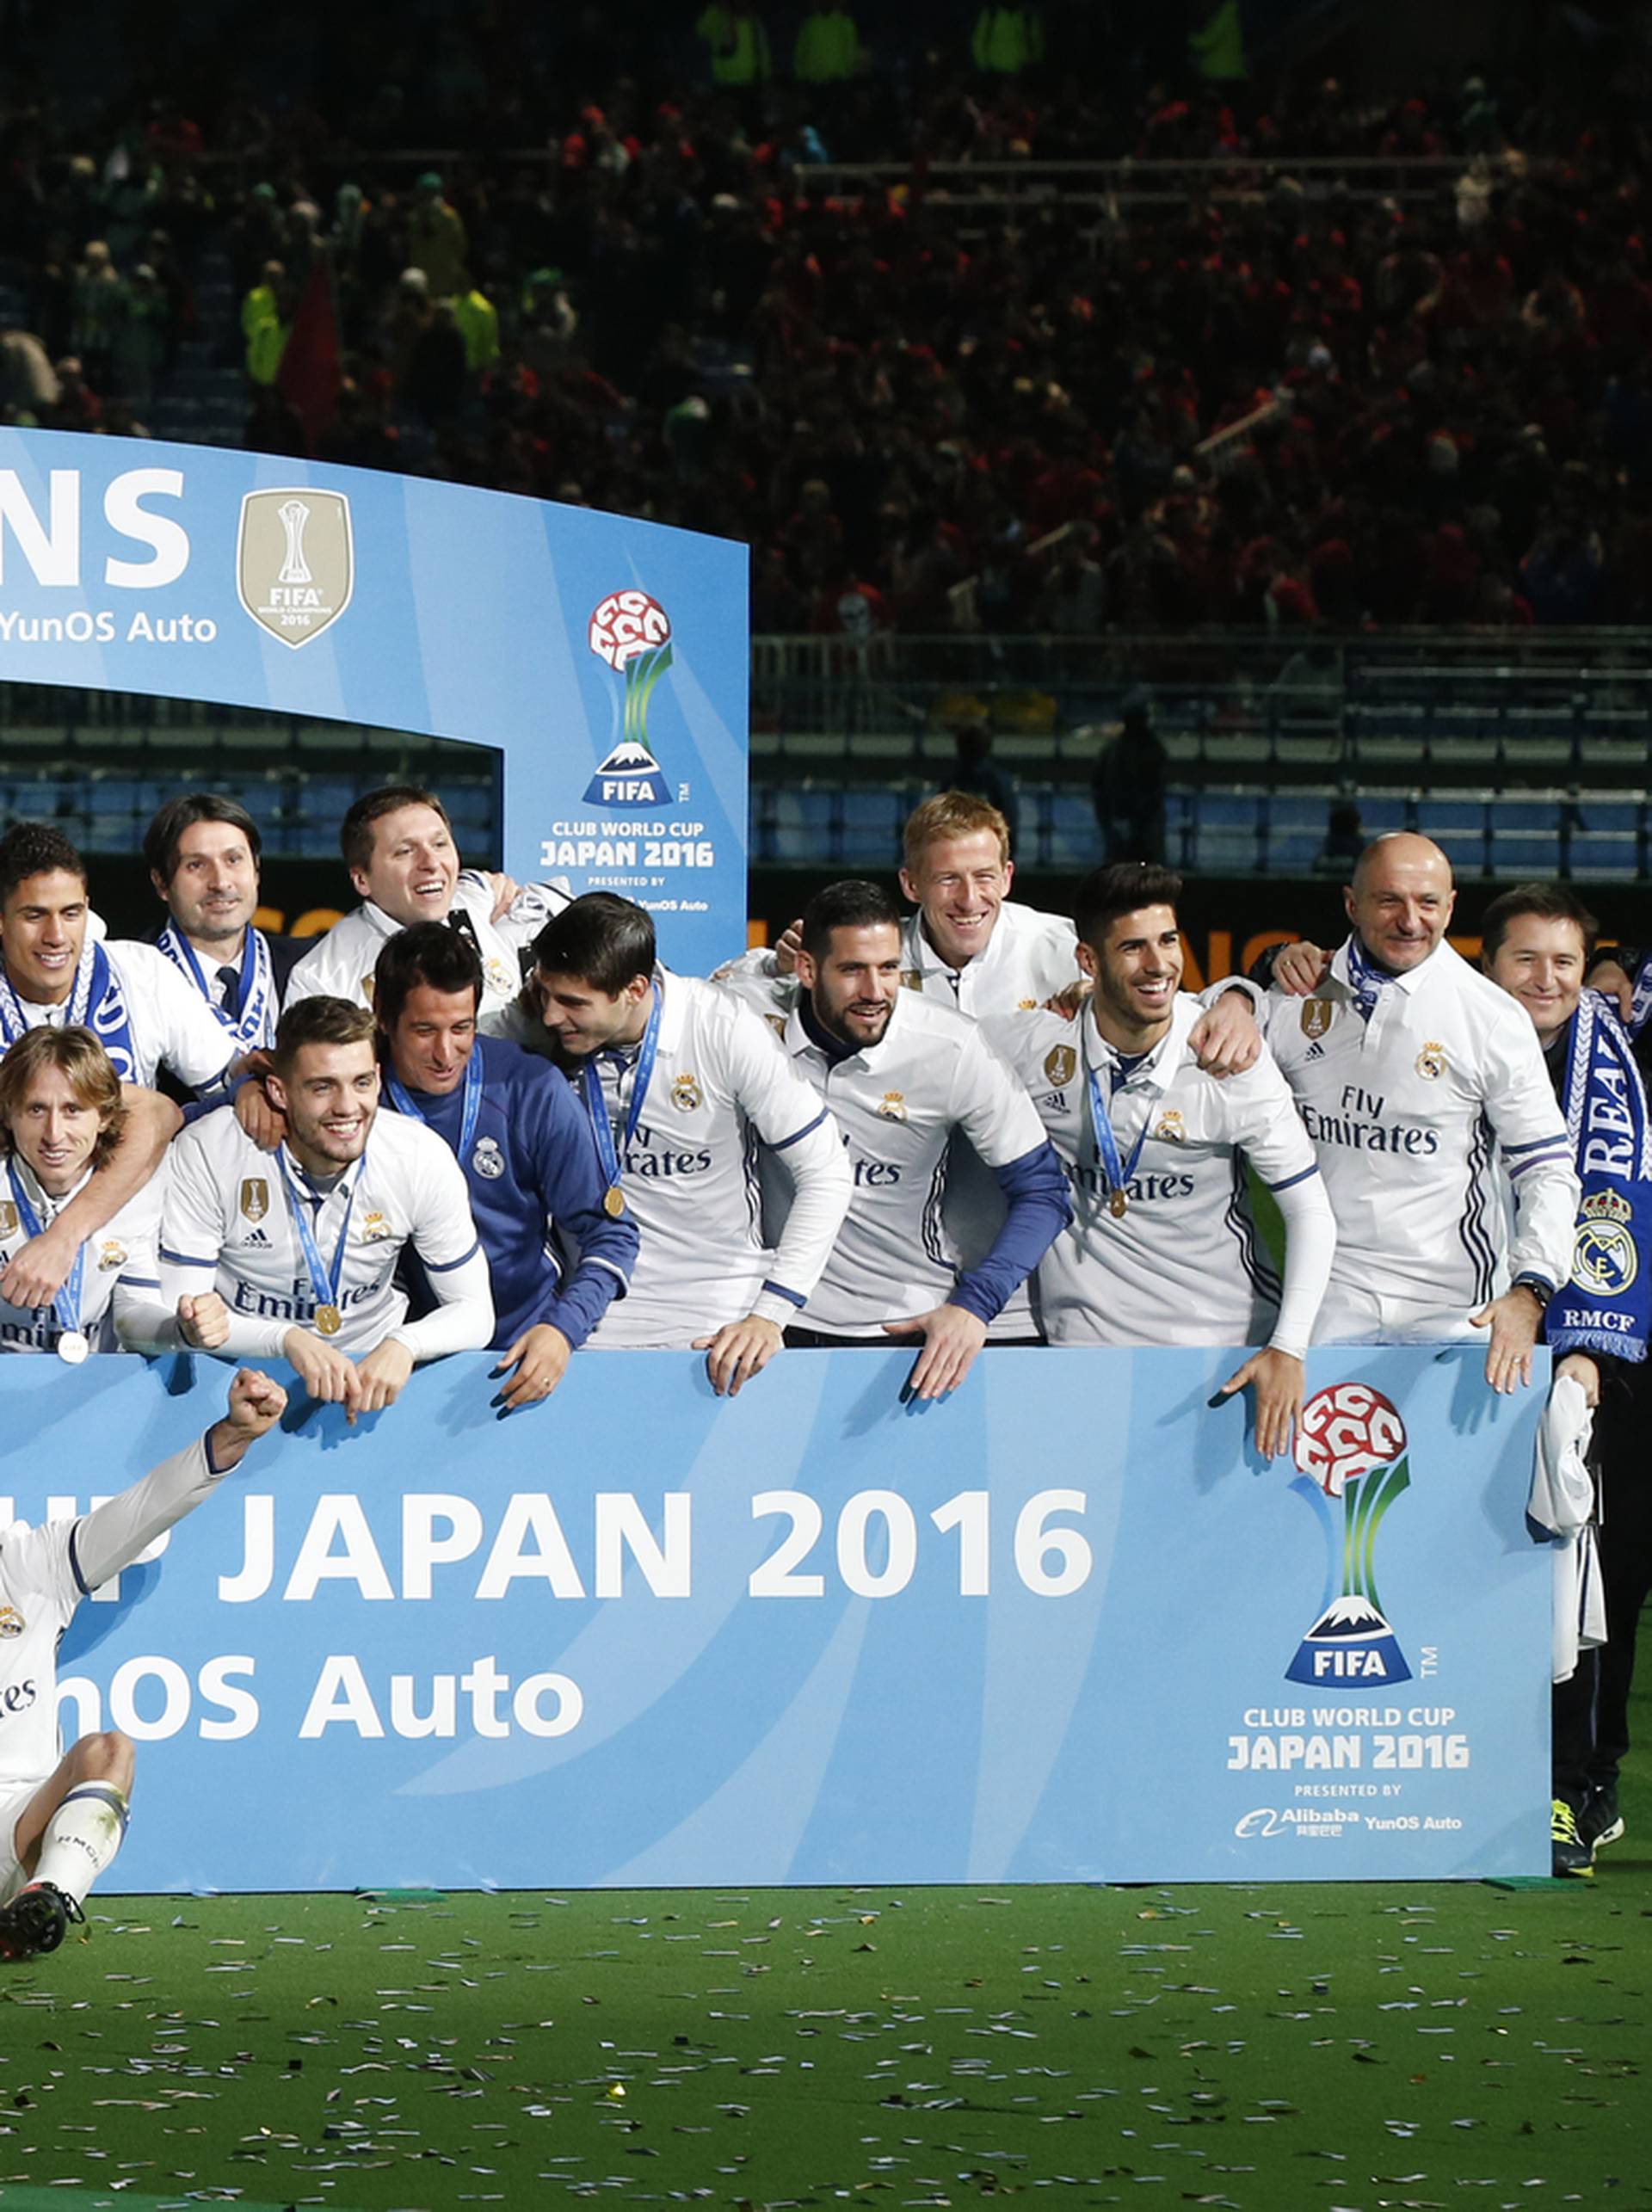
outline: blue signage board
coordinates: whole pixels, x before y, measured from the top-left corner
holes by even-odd
[[[9,429],[0,431],[0,679],[214,702],[476,742],[503,755],[507,869],[522,880],[564,878],[576,891],[609,888],[656,911],[666,957],[687,972],[703,972],[744,945],[748,646],[746,547],[631,519],[438,482],[200,447]]]
[[[951,1402],[903,1405],[908,1353],[788,1352],[732,1402],[714,1400],[693,1355],[582,1352],[548,1407],[500,1420],[484,1355],[416,1373],[399,1404],[355,1426],[304,1401],[151,1559],[81,1606],[59,1658],[65,1734],[115,1725],[139,1740],[139,1809],[116,1879],[135,1889],[1389,1878],[1532,1875],[1547,1870],[1549,1560],[1523,1522],[1540,1393],[1492,1397],[1478,1350],[1353,1347],[1314,1352],[1299,1464],[1257,1460],[1239,1407],[1207,1402],[1240,1355],[1205,1351],[994,1351]],[[0,1361],[0,1518],[71,1515],[183,1444],[221,1408],[228,1371],[209,1360],[146,1363],[111,1355],[72,1372],[43,1359]]]

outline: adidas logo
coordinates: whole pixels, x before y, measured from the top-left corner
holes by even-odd
[[[268,1249],[273,1248],[270,1239],[261,1228],[255,1227],[248,1233],[243,1241],[243,1248],[257,1248]]]
[[[1316,1041],[1310,1044],[1304,1056],[1304,1063],[1314,1062],[1325,1057],[1323,1044]]]

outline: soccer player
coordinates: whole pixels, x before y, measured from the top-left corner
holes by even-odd
[[[236,1058],[234,1044],[201,999],[156,946],[89,940],[86,867],[76,848],[48,825],[21,822],[0,836],[0,1036],[8,1045],[34,1026],[65,1025],[89,1027],[103,1044],[123,1082],[150,1088],[163,1066],[188,1091],[213,1099],[225,1095]]]
[[[911,814],[904,828],[901,888],[916,909],[902,924],[901,981],[906,987],[974,1019],[1039,1006],[1079,980],[1071,923],[1013,902],[1008,897],[1014,874],[1008,825],[1000,810],[975,795],[949,791],[926,799]],[[749,954],[736,964],[743,973],[782,985],[795,971],[801,921],[793,922],[774,949]],[[783,992],[780,1010],[789,1010],[790,995]]]
[[[1573,1377],[1594,1412],[1593,1454],[1600,1496],[1597,1542],[1609,1637],[1606,1646],[1580,1650],[1573,1673],[1553,1690],[1552,1865],[1556,1875],[1590,1876],[1596,1850],[1624,1833],[1618,1792],[1620,1763],[1629,1747],[1629,1704],[1639,1616],[1652,1586],[1652,1509],[1642,1464],[1652,1393],[1647,1346],[1652,1262],[1652,1165],[1647,1098],[1629,1041],[1608,1000],[1582,988],[1596,935],[1594,918],[1568,888],[1526,884],[1495,898],[1482,918],[1482,964],[1492,980],[1521,1005],[1530,1017],[1566,1126],[1583,1195],[1576,1222],[1575,1262],[1544,1314],[1544,1336],[1557,1356],[1555,1378]]]
[[[496,1319],[492,1346],[502,1352],[498,1371],[510,1376],[500,1396],[507,1413],[549,1397],[577,1350],[615,1297],[624,1296],[638,1253],[636,1222],[604,1206],[607,1188],[587,1118],[561,1072],[513,1044],[476,1033],[483,984],[480,958],[472,943],[438,923],[421,923],[389,939],[377,958],[373,995],[386,1105],[432,1127],[459,1160],[489,1269]],[[561,1239],[570,1239],[577,1255],[570,1264],[557,1249]]]
[[[802,916],[797,964],[802,994],[780,1032],[783,1049],[835,1118],[849,1149],[854,1192],[824,1272],[787,1344],[881,1343],[903,1336],[924,1340],[909,1387],[919,1398],[940,1398],[964,1379],[996,1316],[1072,1216],[1063,1169],[1026,1091],[974,1024],[902,988],[900,912],[872,883],[842,881],[817,894]],[[991,1245],[965,1266],[940,1219],[953,1137],[962,1137],[996,1179],[1006,1202],[1005,1219]]]
[[[1257,1448],[1269,1457],[1290,1448],[1303,1398],[1303,1359],[1329,1271],[1335,1233],[1313,1154],[1280,1074],[1265,1053],[1247,1073],[1221,1081],[1199,1070],[1187,1040],[1201,1013],[1199,1001],[1180,993],[1183,959],[1175,911],[1181,878],[1156,864],[1111,863],[1087,878],[1076,903],[1079,959],[1094,988],[1077,1025],[1043,1010],[987,1023],[1030,1092],[1071,1180],[1076,1220],[1051,1246],[1038,1272],[1044,1324],[1053,1343],[1262,1345],[1222,1387],[1225,1395],[1254,1386]],[[1287,1255],[1282,1287],[1260,1245],[1247,1202],[1246,1161],[1273,1193],[1285,1228]]]
[[[232,1112],[219,1111],[188,1129],[173,1147],[161,1238],[161,1303],[176,1316],[181,1340],[200,1350],[287,1359],[317,1400],[343,1404],[349,1420],[394,1402],[416,1364],[488,1344],[494,1327],[487,1272],[457,1161],[435,1132],[403,1114],[381,1115],[373,1016],[364,1008],[328,997],[301,1000],[283,1014],[267,1081],[288,1133],[273,1155],[244,1133]],[[398,1260],[409,1246],[419,1255],[439,1303],[432,1314],[409,1322],[407,1296],[396,1282]]]
[[[170,1041],[198,1074],[209,1075],[224,1067],[227,1054],[221,1038],[152,947],[89,944],[85,871],[77,852],[59,834],[40,824],[20,823],[0,836],[0,1050],[35,1027],[89,1024],[115,1065],[126,1113],[114,1143],[82,1188],[41,1231],[16,1245],[0,1277],[0,1297],[21,1310],[51,1305],[70,1274],[78,1252],[154,1175],[181,1121],[178,1108],[151,1088],[155,1060]],[[161,970],[165,987],[151,973],[151,962]],[[118,973],[110,952],[121,956]]]
[[[167,1530],[204,1501],[280,1416],[287,1401],[279,1383],[262,1373],[241,1371],[231,1382],[225,1414],[186,1450],[163,1462],[126,1491],[76,1519],[34,1527],[15,1522],[0,1534],[0,1960],[17,1962],[52,1951],[60,1944],[69,1924],[83,1920],[83,1898],[114,1859],[124,1838],[136,1759],[130,1738],[114,1729],[83,1736],[60,1759],[55,1696],[58,1645],[82,1599],[133,1562]]]
[[[17,1040],[0,1060],[0,1131],[8,1150],[0,1178],[0,1266],[6,1266],[26,1241],[41,1235],[69,1206],[116,1147],[124,1118],[121,1083],[102,1047],[88,1030],[34,1028]],[[68,1364],[78,1364],[91,1352],[119,1349],[116,1331],[125,1314],[144,1312],[143,1300],[159,1294],[156,1244],[164,1180],[164,1168],[77,1248],[60,1291],[48,1302],[22,1309],[0,1299],[0,1352],[56,1353]],[[135,1330],[132,1348],[146,1348],[141,1328]]]
[[[483,964],[484,1027],[514,1003],[521,985],[521,956],[546,920],[567,904],[567,892],[558,885],[540,883],[516,891],[506,912],[495,920],[496,879],[477,871],[462,871],[447,813],[436,794],[418,786],[384,786],[354,801],[341,826],[342,853],[362,904],[339,921],[295,966],[287,987],[287,1001],[321,993],[369,1005],[374,964],[384,942],[398,930],[420,922],[441,921],[472,939]]]
[[[195,792],[173,798],[158,810],[145,833],[143,847],[151,884],[170,915],[155,941],[205,1001],[237,1050],[243,1053],[267,1048],[274,1040],[285,980],[306,947],[300,940],[263,933],[253,924],[258,901],[262,836],[251,816],[236,800],[216,794]]]
[[[539,933],[529,987],[539,1001],[543,1043],[572,1069],[603,1165],[610,1206],[635,1217],[642,1242],[627,1296],[606,1313],[591,1340],[596,1346],[705,1348],[713,1389],[732,1396],[780,1349],[785,1325],[808,1304],[850,1201],[851,1174],[837,1129],[759,1015],[712,983],[658,972],[653,922],[644,909],[609,893],[592,893],[574,901]],[[763,1248],[754,1154],[760,1143],[778,1156],[794,1187],[792,1205],[775,1251]]]
[[[1504,1393],[1530,1381],[1532,1356],[1549,1299],[1569,1276],[1579,1190],[1568,1137],[1530,1020],[1496,984],[1469,965],[1445,940],[1456,898],[1448,857],[1429,840],[1400,832],[1367,846],[1344,893],[1351,933],[1333,956],[1301,944],[1281,953],[1263,1010],[1268,1044],[1294,1094],[1317,1153],[1337,1223],[1338,1246],[1316,1341],[1433,1340],[1488,1329],[1487,1383]],[[1512,1235],[1493,1173],[1493,1139],[1515,1196]]]

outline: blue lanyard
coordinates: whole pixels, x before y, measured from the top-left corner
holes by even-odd
[[[78,1334],[81,1327],[80,1317],[84,1272],[85,1248],[83,1242],[77,1248],[70,1274],[54,1297],[53,1309],[62,1331]],[[31,1238],[43,1235],[42,1224],[17,1174],[15,1160],[7,1158],[8,1175],[22,1223]]]
[[[307,1202],[293,1184],[284,1153],[278,1151],[276,1157],[293,1223],[310,1274],[312,1291],[317,1304],[339,1308],[344,1255],[353,1206],[361,1176],[349,1190],[330,1273],[323,1262],[307,1214]]]
[[[1095,1069],[1088,1070],[1092,1124],[1099,1160],[1102,1167],[1110,1193],[1124,1191],[1133,1178],[1152,1117],[1150,1112],[1144,1118],[1135,1141],[1128,1162],[1121,1164],[1120,1154]]]
[[[459,1137],[456,1150],[462,1167],[469,1155],[479,1114],[482,1094],[479,1051],[473,1046],[465,1069]],[[385,1083],[395,1107],[400,1112],[424,1124],[427,1117],[390,1068],[385,1068]]]
[[[596,1055],[593,1054],[581,1071],[581,1088],[603,1174],[611,1190],[619,1188],[621,1171],[613,1129],[603,1097]],[[652,1004],[648,1023],[639,1050],[625,1126],[625,1143],[628,1150],[638,1125],[656,1057],[663,1001],[658,983],[652,984]]]

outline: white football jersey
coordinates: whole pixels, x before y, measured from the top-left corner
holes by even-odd
[[[281,1357],[284,1337],[295,1325],[312,1331],[317,1306],[336,1302],[343,1326],[329,1340],[344,1352],[359,1356],[392,1334],[420,1359],[486,1346],[493,1328],[487,1275],[459,1161],[435,1131],[410,1118],[382,1112],[375,1116],[364,1153],[321,1195],[314,1192],[285,1145],[278,1155],[259,1148],[226,1107],[200,1118],[174,1141],[160,1242],[160,1301],[173,1312],[181,1296],[214,1287],[231,1310],[231,1334],[222,1351],[235,1357]],[[407,1297],[395,1280],[398,1258],[408,1242],[418,1251],[441,1307],[419,1322],[406,1322]],[[343,1236],[340,1296],[333,1302],[318,1294],[293,1218],[293,1204],[304,1204],[317,1255],[330,1272]]]
[[[854,1195],[823,1276],[800,1319],[804,1326],[829,1334],[869,1335],[886,1321],[910,1318],[946,1301],[960,1272],[960,1255],[944,1223],[943,1211],[953,1131],[961,1131],[987,1169],[1010,1165],[1043,1145],[1045,1131],[1016,1075],[974,1025],[938,1005],[902,991],[881,1041],[835,1063],[811,1041],[795,1007],[782,1026],[782,1044],[795,1067],[829,1108],[843,1135],[854,1175]]]
[[[1034,1009],[1080,979],[1074,927],[1069,920],[1011,902],[1003,903],[984,951],[958,970],[949,966],[930,944],[915,909],[902,923],[901,957],[903,984],[924,1000],[977,1021]],[[945,1228],[966,1266],[989,1251],[1006,1218],[1003,1194],[990,1172],[968,1144],[957,1144],[948,1174],[945,1205]],[[780,977],[771,950],[759,948],[718,971],[718,979],[748,995],[767,991],[768,1012],[788,1015],[799,992],[795,977]],[[1037,1333],[1026,1285],[1014,1295],[989,1329],[993,1339],[1026,1339]]]
[[[114,1330],[117,1287],[139,1297],[158,1295],[157,1245],[166,1178],[165,1162],[161,1170],[84,1243],[77,1325],[95,1352],[120,1349]],[[91,1179],[89,1169],[63,1198],[52,1199],[42,1190],[27,1162],[15,1155],[8,1165],[0,1165],[0,1272],[8,1266],[31,1234],[11,1188],[10,1174],[15,1172],[42,1229],[48,1227]],[[0,1299],[0,1352],[36,1353],[52,1351],[65,1324],[55,1308],[18,1309]]]
[[[640,1231],[640,1248],[626,1298],[610,1305],[589,1340],[595,1347],[681,1347],[755,1311],[782,1325],[796,1317],[816,1285],[848,1204],[850,1176],[829,1118],[758,1014],[708,983],[670,974],[659,978],[663,1005],[654,1067],[634,1136],[627,1144],[625,1133],[637,1071],[637,1053],[596,1055],[595,1063],[620,1167],[624,1199]],[[757,1159],[760,1142],[807,1178],[818,1204],[823,1190],[836,1194],[817,1222],[795,1216],[801,1240],[787,1230],[776,1251],[763,1243]],[[583,1070],[571,1078],[583,1103]]]
[[[109,940],[104,946],[124,997],[135,1065],[133,1081],[151,1088],[163,1066],[188,1089],[209,1088],[225,1074],[237,1053],[234,1043],[194,988],[155,946],[135,940]],[[73,994],[59,1006],[40,1006],[19,996],[17,1002],[30,1027],[64,1027],[69,1024]]]
[[[56,1656],[59,1641],[83,1597],[124,1568],[215,1488],[219,1478],[212,1468],[202,1440],[159,1464],[130,1489],[79,1519],[34,1526],[15,1521],[0,1530],[0,1794],[42,1782],[59,1763],[59,1746],[56,1704]],[[9,1854],[11,1838],[0,1845],[0,1878]]]
[[[469,917],[484,964],[483,1023],[515,1002],[521,984],[520,957],[547,921],[570,902],[566,889],[555,884],[533,884],[520,890],[509,910],[496,922],[492,919],[493,888],[486,874],[466,869],[458,878],[453,905]],[[284,1007],[313,995],[335,995],[361,1006],[371,1006],[373,970],[382,946],[404,927],[371,902],[364,902],[330,928],[292,970],[284,995]]]
[[[1528,1014],[1443,941],[1424,962],[1383,987],[1368,1024],[1361,1020],[1343,945],[1317,993],[1305,1001],[1272,992],[1265,1003],[1267,1043],[1291,1089],[1317,1155],[1337,1223],[1338,1245],[1321,1334],[1389,1333],[1338,1315],[1345,1302],[1373,1322],[1383,1319],[1383,1301],[1415,1331],[1436,1315],[1433,1334],[1466,1332],[1468,1315],[1528,1269],[1556,1287],[1569,1276],[1579,1190],[1564,1124]],[[1512,1181],[1519,1212],[1511,1243],[1493,1166],[1495,1153]]]
[[[1052,1244],[1039,1270],[1038,1299],[1045,1331],[1055,1344],[1245,1346],[1265,1342],[1273,1328],[1281,1291],[1278,1275],[1252,1221],[1248,1198],[1246,1160],[1268,1187],[1285,1189],[1315,1175],[1315,1161],[1287,1088],[1267,1052],[1248,1073],[1219,1081],[1199,1072],[1186,1041],[1203,1010],[1196,998],[1180,994],[1168,1033],[1113,1092],[1118,1057],[1101,1038],[1088,1008],[1076,1022],[1039,1011],[989,1022],[986,1028],[1020,1075],[1070,1177],[1076,1220]],[[1123,1216],[1112,1213],[1092,1119],[1088,1077],[1096,1071],[1124,1166],[1135,1160]]]

